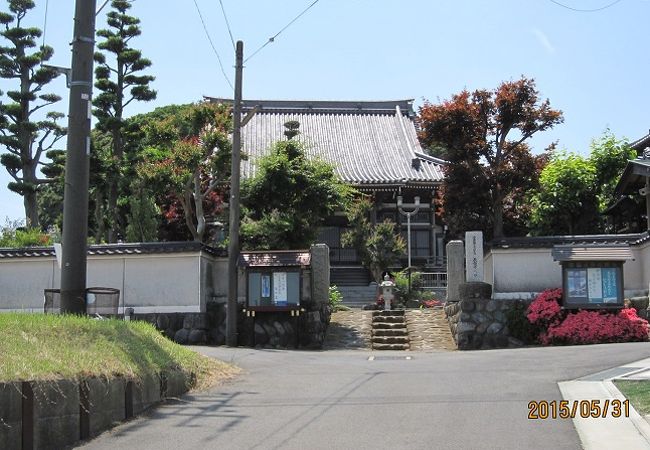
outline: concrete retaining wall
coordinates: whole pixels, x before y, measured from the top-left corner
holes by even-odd
[[[22,433],[22,392],[20,383],[0,383],[0,448],[7,450],[16,450],[21,449]]]
[[[189,390],[195,381],[195,377],[175,370],[158,375],[151,375],[141,382],[128,381],[122,378],[107,379],[89,378],[79,382],[67,380],[49,381],[37,381],[17,383],[0,383],[0,449],[7,450],[30,449],[58,449],[70,446],[81,440],[93,437],[129,418],[139,414],[167,398],[180,396]]]

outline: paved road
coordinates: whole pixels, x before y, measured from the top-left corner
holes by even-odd
[[[527,420],[528,401],[562,399],[556,382],[580,377],[650,356],[650,342],[608,345],[441,353],[340,351],[313,352],[216,348],[200,347],[198,351],[239,365],[245,372],[238,379],[209,392],[189,395],[155,409],[146,419],[138,419],[106,433],[83,447],[89,449],[386,449],[580,449],[580,441],[570,420]]]

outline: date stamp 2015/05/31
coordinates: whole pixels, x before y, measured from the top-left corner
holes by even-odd
[[[539,401],[530,401],[528,404],[528,419],[534,420],[559,419],[588,418],[603,418],[610,417],[614,418],[629,417],[629,411],[630,409],[629,400],[622,401],[617,399],[597,400],[575,400],[547,401],[543,400]]]

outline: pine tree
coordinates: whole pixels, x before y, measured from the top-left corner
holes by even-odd
[[[0,156],[0,160],[14,181],[9,183],[8,189],[23,196],[27,227],[40,227],[37,203],[37,195],[41,186],[52,181],[38,176],[37,169],[40,165],[45,175],[50,164],[41,160],[65,134],[66,130],[56,122],[65,115],[52,111],[42,116],[42,110],[61,100],[58,95],[43,93],[43,89],[60,74],[54,69],[41,64],[52,58],[53,50],[50,46],[42,46],[36,51],[36,40],[43,34],[39,28],[25,26],[25,19],[29,11],[36,6],[32,0],[8,0],[9,12],[0,12],[0,34],[9,45],[0,47],[0,77],[15,83],[15,88],[6,92],[9,101],[0,103],[0,144],[8,151]]]
[[[149,85],[156,78],[150,75],[142,75],[141,72],[151,66],[151,61],[143,57],[141,51],[130,47],[130,41],[141,34],[140,20],[127,14],[133,1],[113,0],[111,4],[112,10],[107,13],[108,28],[97,31],[97,35],[105,39],[97,45],[101,51],[95,54],[96,67],[95,71],[96,81],[95,86],[101,93],[95,97],[93,104],[95,108],[94,113],[98,120],[98,128],[110,133],[112,141],[111,167],[108,175],[108,211],[112,218],[108,238],[109,242],[116,242],[118,234],[123,234],[124,225],[121,220],[118,205],[121,173],[125,168],[127,145],[125,141],[126,124],[124,117],[124,110],[132,101],[150,101],[156,99],[156,91],[152,90]]]

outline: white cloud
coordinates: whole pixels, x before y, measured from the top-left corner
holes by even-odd
[[[531,31],[535,36],[544,49],[551,55],[555,54],[556,50],[550,41],[548,37],[544,32],[537,28],[533,28]]]

